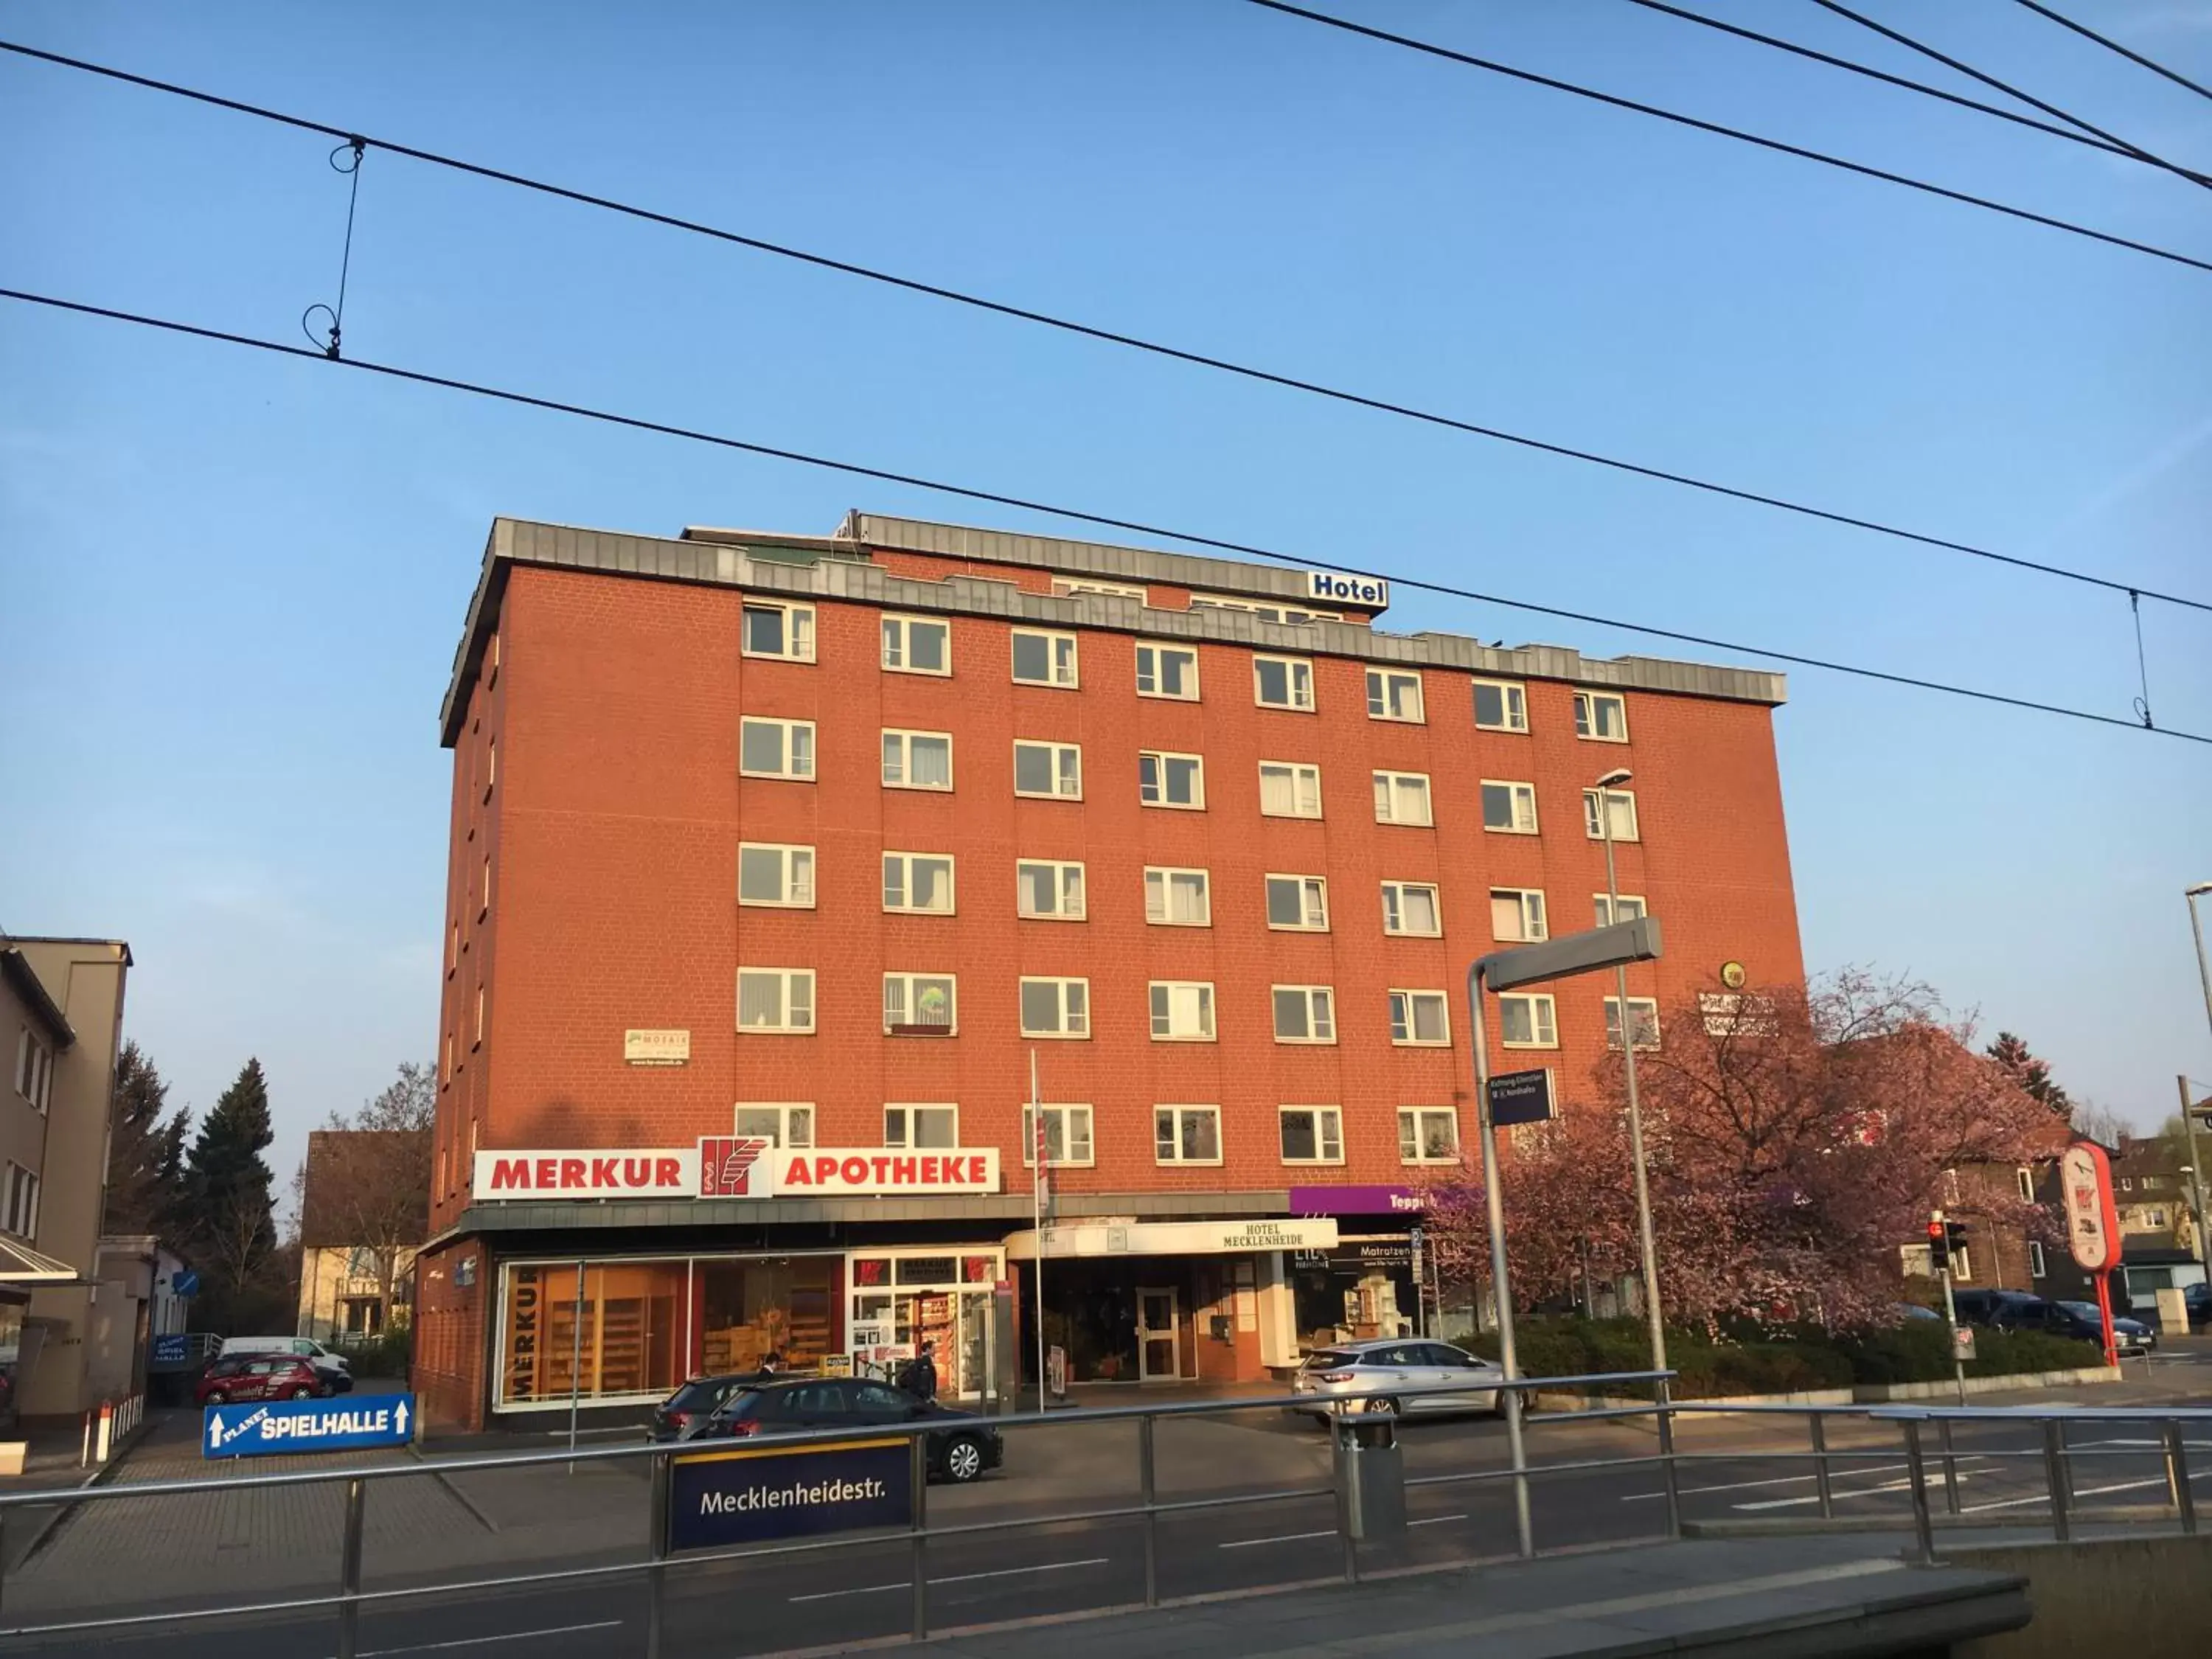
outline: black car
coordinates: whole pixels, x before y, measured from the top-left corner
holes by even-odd
[[[926,1420],[933,1425],[925,1436],[930,1477],[960,1483],[971,1481],[1003,1462],[1003,1444],[998,1431],[984,1419],[881,1382],[842,1378],[773,1379],[741,1387],[678,1435],[684,1440],[766,1436],[834,1429],[864,1430]]]
[[[2030,1292],[2002,1290],[1960,1289],[1954,1291],[1953,1304],[1959,1322],[2002,1328],[2012,1322],[2018,1310],[2027,1304],[2042,1304],[2044,1299]]]
[[[2025,1297],[2002,1310],[1996,1322],[2003,1329],[2039,1330],[2054,1335],[2102,1345],[2104,1338],[2102,1317],[2095,1304],[2075,1301],[2050,1301],[2039,1297]],[[2156,1335],[2148,1326],[2133,1319],[2115,1316],[2112,1323],[2116,1349],[2124,1353],[2148,1353],[2156,1347]]]
[[[718,1407],[741,1391],[770,1380],[770,1374],[757,1371],[693,1377],[653,1408],[648,1437],[658,1443],[682,1439]]]

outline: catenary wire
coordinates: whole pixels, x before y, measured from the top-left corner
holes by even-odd
[[[2019,3],[2066,28],[2081,35],[2149,70],[2212,100],[2211,89],[2062,14],[2033,0],[2017,0]]]
[[[2212,612],[2212,602],[2168,592],[2136,582],[2111,579],[1965,542],[1460,418],[972,294],[386,139],[370,137],[370,146],[412,160],[1012,319],[1452,431],[1924,546],[2200,611]],[[354,137],[348,129],[0,39],[0,50],[320,135]]]
[[[0,299],[299,359],[518,405],[939,494],[1224,551],[1298,568],[1311,568],[1311,559],[1282,550],[868,465],[357,357],[331,358],[313,349],[27,290],[0,287]],[[1826,672],[2212,746],[2212,736],[2169,727],[2148,727],[2117,716],[1830,659],[1519,599],[1437,581],[1377,571],[1364,572],[1407,588],[1739,655],[1752,656]]]
[[[2118,145],[2137,159],[2200,184],[2207,182],[2199,176],[2105,130],[1844,5],[1838,0],[1812,0],[1814,4],[1980,82],[2093,135]]]
[[[1630,4],[1907,90],[2123,158],[2141,161],[2125,146],[2090,136],[2069,126],[2059,125],[1871,66],[1659,0],[1626,0]],[[2197,183],[2212,182],[2212,174],[2179,168]]]

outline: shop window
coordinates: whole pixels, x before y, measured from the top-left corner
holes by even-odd
[[[507,1267],[501,1297],[499,1371],[495,1382],[495,1403],[500,1407],[566,1406],[572,1395],[585,1401],[658,1398],[671,1391],[680,1378],[684,1343],[680,1325],[686,1304],[686,1262],[670,1261],[586,1266],[580,1279],[574,1261]]]
[[[780,1149],[801,1149],[814,1146],[815,1106],[811,1103],[765,1103],[740,1104],[735,1108],[733,1132],[738,1136],[766,1139]]]
[[[800,1255],[772,1260],[702,1261],[698,1266],[701,1369],[710,1375],[754,1370],[771,1353],[780,1356],[784,1370],[803,1371],[816,1368],[831,1350],[833,1294],[837,1258]]]
[[[884,1105],[883,1145],[887,1148],[904,1150],[932,1150],[956,1148],[960,1145],[958,1132],[958,1109],[956,1103]]]

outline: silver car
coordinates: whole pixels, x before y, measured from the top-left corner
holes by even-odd
[[[1316,1350],[1308,1356],[1292,1381],[1292,1392],[1303,1398],[1292,1409],[1325,1415],[1339,1408],[1350,1412],[1431,1413],[1497,1413],[1500,1408],[1501,1367],[1444,1343],[1428,1339],[1367,1340]]]

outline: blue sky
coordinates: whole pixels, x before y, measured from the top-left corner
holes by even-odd
[[[1234,3],[388,6],[373,11],[21,1],[7,35],[940,282],[1460,415],[2176,591],[2212,593],[2212,276],[1612,112]],[[1079,534],[1082,528],[253,355],[0,305],[0,925],[127,936],[137,953],[128,1020],[184,1098],[204,1109],[250,1053],[268,1066],[287,1172],[308,1127],[433,1049],[448,769],[434,719],[489,521],[495,513],[659,532],[692,521],[826,532],[847,507]],[[2121,599],[1599,471],[1050,334],[372,153],[363,178],[345,337],[354,354],[1378,568],[2127,714],[2136,671]],[[2171,1108],[2175,1071],[2212,1078],[2181,890],[2212,875],[2212,750],[1799,671],[1777,725],[1808,960],[1914,973],[2048,1055],[2072,1089],[2148,1124]],[[303,307],[333,296],[345,199],[319,139],[16,59],[0,73],[0,282],[294,341]],[[2152,171],[1603,0],[1541,5],[1342,3],[1346,15],[2212,257],[2205,197]],[[2212,106],[2002,0],[1878,13],[2177,160],[2212,167]],[[2212,731],[2212,617],[2149,606],[2143,623],[2160,722]],[[2212,0],[2069,0],[2076,15],[2202,80],[2212,76]],[[1637,638],[1407,592],[1393,625],[1681,655]],[[1917,76],[1911,57],[1809,6],[1707,3],[1711,11]]]

